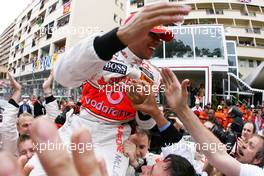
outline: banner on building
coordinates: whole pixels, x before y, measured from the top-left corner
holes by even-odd
[[[54,65],[58,57],[58,53],[54,53],[52,57],[51,64]]]
[[[66,3],[63,5],[63,15],[64,15],[70,12],[71,1],[70,3],[70,1]]]

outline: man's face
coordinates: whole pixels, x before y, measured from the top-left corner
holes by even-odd
[[[144,135],[138,134],[137,137],[136,141],[135,139],[136,145],[136,154],[138,158],[142,158],[145,157],[146,153],[148,152],[149,146],[149,141],[147,135]]]
[[[136,134],[131,135],[129,139],[130,139],[130,141],[134,143],[136,146],[136,154],[137,158],[144,158],[146,154],[147,153],[149,148],[150,142],[147,135],[143,134],[136,133]]]
[[[160,38],[158,34],[150,33],[148,35],[137,41],[133,43],[128,46],[131,51],[138,57],[142,59],[150,59],[153,54],[154,54],[155,50],[158,46],[160,43]]]
[[[248,143],[244,144],[244,146],[238,149],[238,155],[236,159],[242,163],[251,164],[258,164],[258,160],[256,159],[255,158],[256,154],[261,148],[263,144],[262,140],[259,138],[255,136],[253,136],[253,137],[249,139]]]
[[[25,134],[29,135],[31,126],[33,119],[34,118],[30,117],[26,116],[27,117],[21,117],[21,119],[19,119],[17,128],[18,128],[19,135],[20,134]]]
[[[34,96],[31,96],[31,102],[34,104],[37,100],[36,96],[32,95]]]
[[[249,139],[250,138],[252,137],[253,133],[253,128],[254,128],[252,123],[246,123],[243,128],[242,133],[242,139],[246,141],[246,143]]]
[[[29,160],[33,155],[34,153],[32,140],[31,139],[27,139],[29,140],[26,140],[22,142],[18,145],[19,156],[25,155]]]
[[[168,162],[161,161],[156,164],[152,166],[142,166],[141,168],[142,170],[142,174],[141,172],[140,176],[168,176],[169,174],[167,170],[166,170],[168,166]]]

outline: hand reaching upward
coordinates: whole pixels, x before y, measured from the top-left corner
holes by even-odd
[[[46,79],[42,86],[43,87],[43,91],[46,98],[47,97],[51,95],[52,95],[52,84],[54,79],[53,72],[54,71],[51,71],[49,76],[47,80]]]
[[[170,69],[166,68],[165,68],[161,71],[162,78],[163,84],[164,82],[166,88],[165,93],[166,99],[169,105],[173,110],[173,111],[177,113],[179,110],[183,109],[188,108],[188,103],[187,105],[188,97],[188,93],[187,88],[189,85],[189,80],[187,79],[185,79],[181,84],[175,75]]]
[[[20,99],[22,86],[19,84],[9,72],[7,72],[8,78],[10,81],[10,85],[13,89],[13,92],[11,98],[12,99],[18,104]]]

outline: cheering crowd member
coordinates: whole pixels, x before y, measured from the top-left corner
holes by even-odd
[[[163,81],[166,87],[165,93],[167,101],[169,105],[172,109],[178,116],[183,123],[185,127],[194,139],[200,146],[213,144],[218,147],[208,148],[208,150],[203,150],[203,152],[207,158],[209,163],[218,169],[222,173],[229,176],[259,176],[264,175],[264,171],[262,168],[264,165],[264,138],[258,135],[254,135],[253,137],[248,140],[248,143],[244,143],[242,147],[238,150],[238,156],[235,158],[231,157],[222,146],[224,145],[206,128],[202,124],[199,120],[187,105],[188,99],[187,101],[188,93],[187,88],[190,80],[184,80],[181,84],[178,80],[172,71],[168,69],[162,69],[162,75]]]

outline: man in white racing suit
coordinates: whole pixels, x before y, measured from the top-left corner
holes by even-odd
[[[161,76],[158,70],[148,61],[154,53],[155,49],[159,45],[161,40],[170,41],[173,39],[173,34],[164,27],[157,25],[175,23],[183,20],[183,15],[187,15],[191,9],[189,6],[184,7],[180,7],[175,3],[162,3],[147,7],[137,14],[133,15],[125,25],[119,28],[116,28],[105,34],[95,34],[81,41],[73,47],[60,56],[56,63],[54,70],[54,74],[55,80],[65,87],[72,87],[83,86],[82,99],[81,97],[82,107],[79,116],[73,115],[68,115],[66,122],[60,130],[60,135],[63,141],[66,145],[70,145],[70,137],[75,130],[84,127],[89,128],[92,134],[93,144],[96,154],[105,158],[108,174],[114,176],[121,176],[125,175],[128,165],[128,159],[123,154],[122,144],[129,136],[131,132],[131,128],[127,122],[136,119],[138,125],[145,129],[150,129],[155,126],[155,121],[151,118],[143,116],[139,117],[127,97],[125,91],[121,85],[127,84],[130,79],[144,80],[150,84],[155,90],[159,88]],[[39,175],[34,169],[32,175]]]

